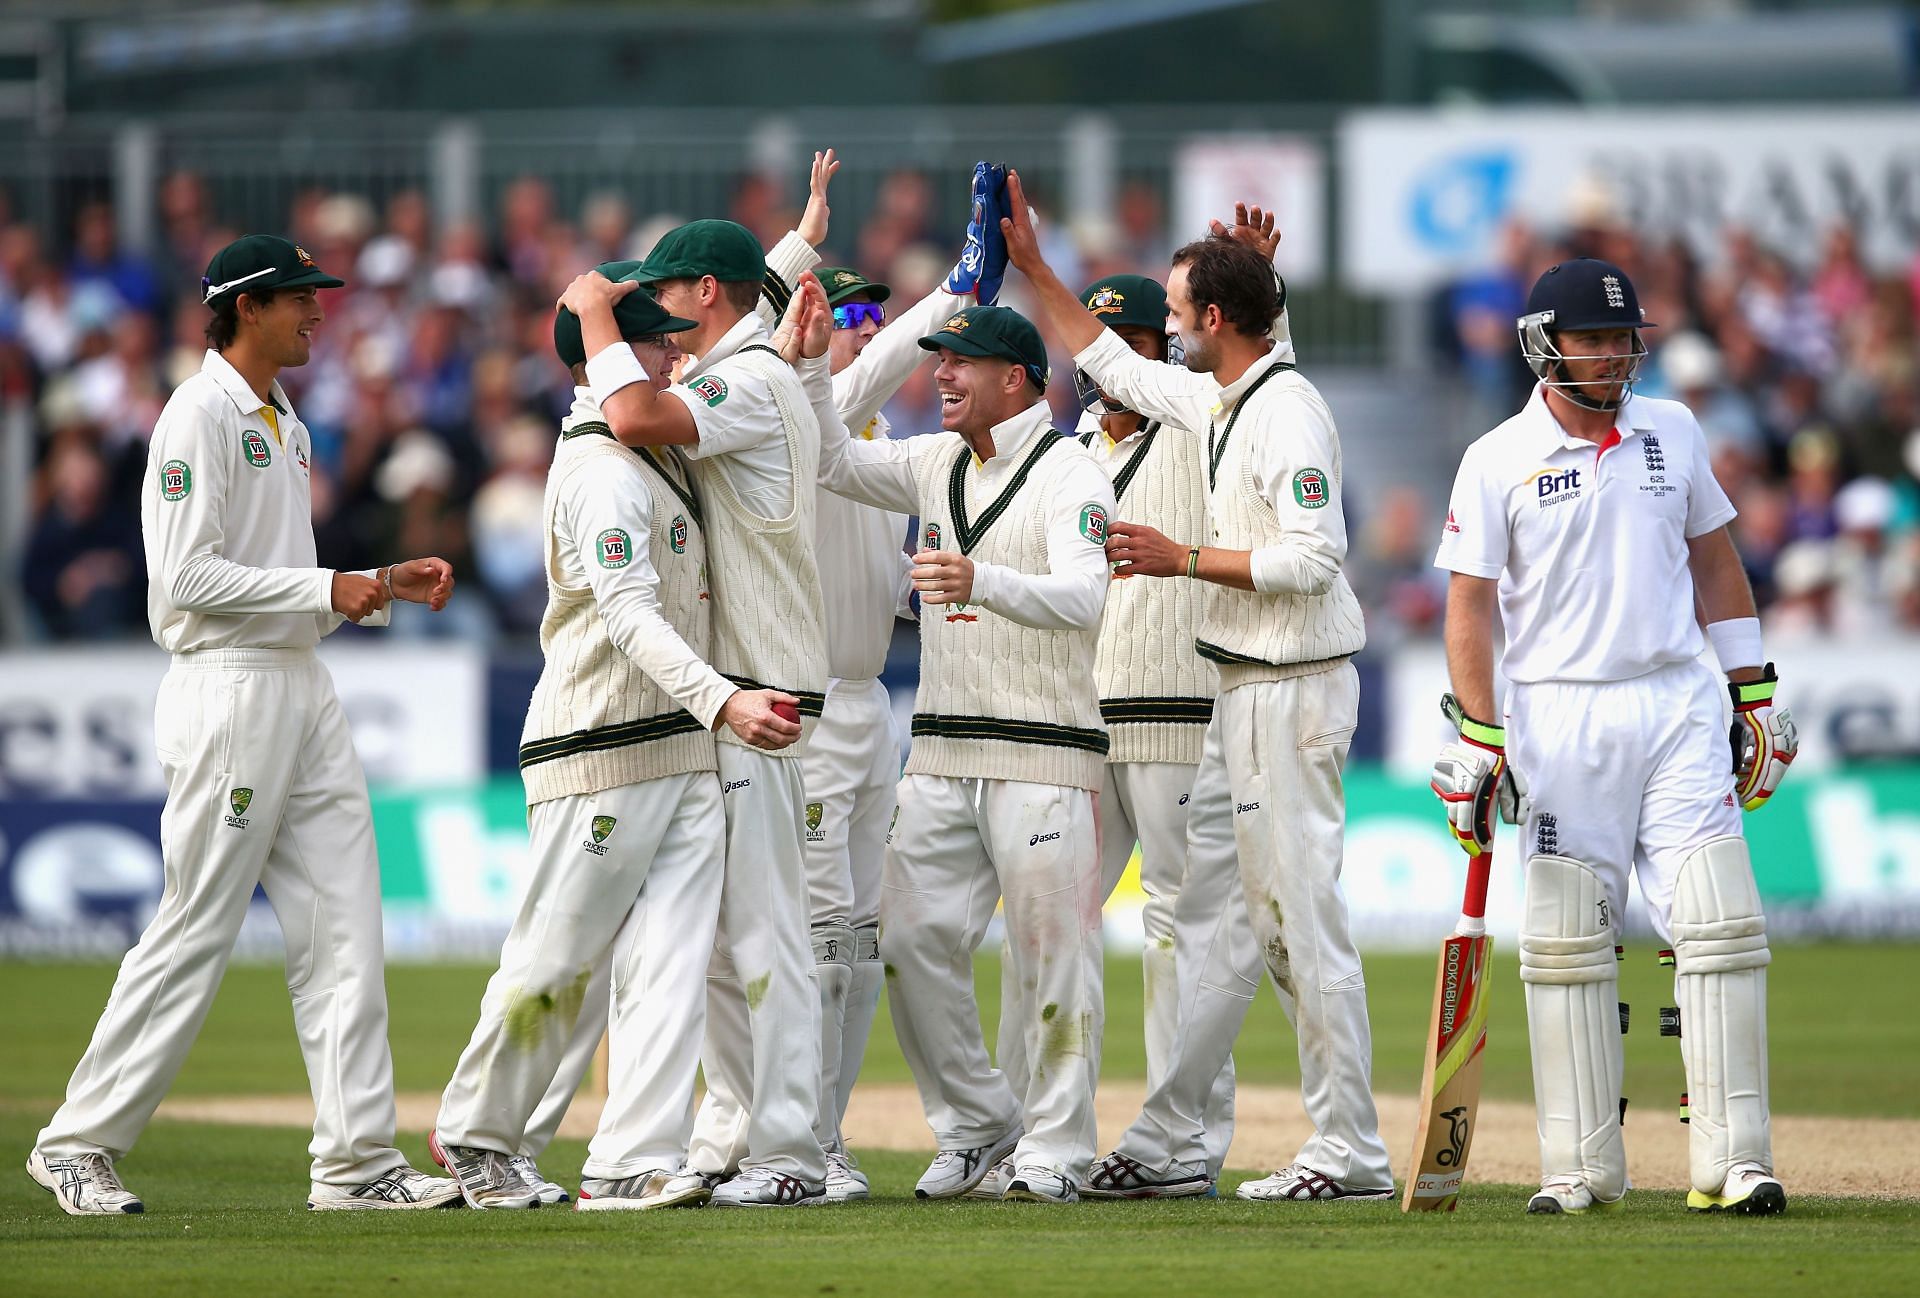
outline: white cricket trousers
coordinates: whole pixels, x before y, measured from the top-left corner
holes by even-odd
[[[800,762],[806,799],[804,851],[820,1004],[821,1083],[814,1133],[825,1149],[844,1149],[840,1126],[864,1057],[883,982],[877,943],[879,896],[886,837],[896,810],[900,762],[890,696],[879,679],[835,679],[829,683],[824,709]]]
[[[704,1174],[730,1174],[742,1168],[762,1167],[815,1184],[825,1182],[825,1153],[814,1133],[820,1076],[819,1007],[809,937],[808,897],[802,851],[804,791],[799,761],[724,742],[717,745],[726,825],[726,859],[718,925],[707,978],[708,1020],[702,1059],[707,1092],[696,1117],[687,1166]]]
[[[1210,801],[1227,789],[1244,912],[1222,904],[1223,853],[1190,845],[1190,871],[1176,906],[1176,950],[1183,1002],[1174,1063],[1119,1149],[1151,1166],[1213,1164],[1196,1135],[1204,1097],[1232,1047],[1223,1027],[1250,1002],[1260,960],[1280,992],[1280,1003],[1297,1032],[1303,1106],[1315,1129],[1294,1160],[1352,1188],[1390,1187],[1392,1178],[1371,1092],[1371,1045],[1361,961],[1349,934],[1346,902],[1340,887],[1345,815],[1342,769],[1357,718],[1358,676],[1350,662],[1327,671],[1281,681],[1239,685],[1220,694],[1209,728],[1189,821],[1196,827],[1218,825],[1220,812]],[[1245,920],[1252,951],[1236,929]]]
[[[1507,700],[1509,759],[1527,784],[1531,814],[1524,829],[1523,855],[1554,854],[1585,863],[1604,883],[1617,933],[1624,921],[1630,866],[1636,874],[1650,919],[1663,945],[1670,944],[1675,880],[1684,861],[1711,839],[1744,834],[1743,813],[1734,799],[1730,748],[1723,718],[1725,687],[1703,663],[1691,661],[1662,667],[1640,677],[1614,682],[1545,682],[1514,685]]]
[[[717,919],[723,866],[724,825],[718,781],[712,772],[694,772],[542,802],[530,809],[533,867],[524,896],[481,1005],[480,1019],[443,1096],[437,1127],[442,1143],[516,1153],[523,1147],[530,1117],[553,1084],[595,985],[612,974],[609,1095],[583,1174],[610,1179],[681,1166],[690,1135],[694,1085],[704,1031],[707,960]]]
[[[1025,782],[907,775],[899,785],[900,813],[882,877],[880,947],[887,971],[895,1032],[916,1081],[930,1128],[941,1151],[983,1146],[1024,1125],[1014,1162],[1050,1168],[1078,1184],[1093,1157],[1093,1103],[1104,1012],[1097,796],[1083,789]],[[1001,1010],[1022,1025],[1031,1072],[1020,1092],[989,1062],[973,987],[973,956],[1003,895],[1009,944],[1021,971],[1018,996]]]
[[[215,997],[256,884],[263,886],[282,930],[296,1032],[307,1067],[315,1110],[311,1179],[316,1184],[356,1186],[405,1163],[393,1145],[395,1117],[385,989],[378,864],[364,777],[330,676],[311,649],[235,649],[176,655],[159,691],[155,714],[156,746],[169,788],[161,825],[165,889],[152,922],[123,960],[112,994],[58,1110],[36,1142],[48,1159],[97,1152],[118,1159],[131,1149],[181,1067]]]
[[[1144,1029],[1149,1092],[1163,1080],[1173,1051],[1181,1002],[1176,973],[1174,909],[1188,866],[1188,819],[1197,767],[1185,763],[1109,763],[1099,803],[1102,902],[1111,898],[1138,842],[1141,854],[1140,881],[1147,898],[1142,910],[1143,931]],[[1210,1152],[1216,1145],[1222,1161],[1232,1134],[1233,1076],[1231,1059],[1222,1067],[1204,1105],[1204,1125]],[[1002,1014],[995,1055],[1000,1067],[1018,1091],[1027,1076],[1024,1033],[1016,1016]],[[1011,957],[1002,962],[1002,1003],[1011,1005],[1017,993],[1018,972]],[[1228,867],[1232,865],[1232,838],[1224,834]]]

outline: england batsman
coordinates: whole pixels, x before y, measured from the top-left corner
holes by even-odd
[[[1298,1034],[1303,1103],[1315,1130],[1292,1164],[1237,1190],[1242,1198],[1276,1200],[1385,1199],[1393,1192],[1371,1091],[1371,1047],[1363,975],[1339,882],[1345,813],[1341,771],[1357,719],[1358,679],[1350,658],[1365,643],[1361,610],[1341,570],[1346,550],[1339,443],[1331,412],[1271,334],[1283,302],[1269,258],[1224,231],[1176,250],[1167,287],[1169,329],[1177,332],[1189,374],[1139,356],[1089,312],[1045,262],[1016,176],[1010,176],[1007,233],[1011,260],[1028,278],[1079,367],[1121,404],[1180,429],[1205,430],[1209,494],[1206,545],[1133,522],[1117,523],[1108,551],[1118,575],[1182,578],[1206,583],[1196,650],[1218,666],[1221,687],[1205,741],[1195,789],[1229,788],[1240,875],[1251,930]],[[1176,1048],[1180,1067],[1209,1087],[1229,1056],[1231,1036],[1202,1043],[1185,1029]],[[1139,1159],[1143,1179],[1182,1185],[1206,1174],[1204,1156],[1163,1149],[1157,1167]],[[1208,885],[1190,870],[1182,895]]]
[[[145,1210],[113,1167],[132,1147],[176,1076],[211,1006],[256,885],[263,888],[282,928],[293,1017],[315,1101],[309,1209],[420,1209],[459,1203],[458,1185],[412,1169],[394,1146],[395,1111],[388,1035],[378,865],[365,781],[330,675],[314,654],[319,639],[347,620],[383,625],[391,598],[444,607],[454,582],[447,562],[420,558],[364,574],[318,568],[309,497],[311,438],[276,377],[284,367],[304,365],[323,315],[316,290],[342,286],[299,247],[274,235],[246,235],[214,254],[201,286],[211,312],[204,365],[172,394],[153,432],[141,498],[152,637],[174,657],[156,701],[155,740],[169,789],[161,825],[165,888],[153,920],[123,961],[112,994],[56,1114],[39,1134],[26,1168],[69,1215],[121,1215]]]
[[[1701,428],[1683,404],[1633,395],[1647,322],[1627,274],[1602,260],[1578,259],[1552,267],[1537,280],[1518,325],[1521,350],[1540,382],[1523,410],[1469,446],[1456,478],[1436,563],[1451,574],[1445,629],[1451,684],[1466,717],[1433,771],[1458,833],[1471,834],[1472,803],[1500,778],[1503,754],[1532,803],[1521,815],[1526,880],[1519,950],[1530,1031],[1543,1182],[1528,1213],[1576,1213],[1618,1204],[1628,1187],[1619,1111],[1622,1065],[1614,954],[1632,867],[1657,933],[1673,946],[1690,1109],[1690,1208],[1762,1215],[1785,1209],[1770,1150],[1765,1017],[1767,934],[1740,819],[1772,795],[1798,747],[1789,711],[1773,704],[1776,674],[1765,658],[1753,598],[1726,527],[1735,511],[1713,476]],[[1731,756],[1722,722],[1721,685],[1697,659],[1703,648],[1696,607],[1727,678],[1735,715]],[[1505,708],[1496,712],[1492,626],[1496,604],[1504,627]]]

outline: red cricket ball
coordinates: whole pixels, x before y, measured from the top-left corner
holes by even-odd
[[[800,724],[801,719],[799,711],[795,704],[784,702],[777,702],[771,706],[775,714],[788,721],[795,724]]]

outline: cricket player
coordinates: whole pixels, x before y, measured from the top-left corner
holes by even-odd
[[[271,235],[246,235],[214,254],[201,285],[212,314],[203,368],[173,392],[154,429],[141,499],[153,639],[174,658],[156,701],[155,739],[169,790],[160,828],[166,885],[154,918],[122,963],[112,994],[57,1112],[38,1136],[26,1168],[69,1215],[140,1214],[145,1204],[119,1181],[114,1164],[132,1148],[182,1065],[213,1001],[256,885],[264,888],[285,936],[287,981],[316,1111],[308,1208],[318,1210],[457,1207],[459,1186],[410,1168],[394,1144],[395,1113],[385,991],[378,865],[364,776],[330,677],[313,651],[344,620],[383,625],[392,598],[444,607],[454,582],[442,558],[415,559],[363,574],[317,567],[309,488],[311,440],[276,377],[284,367],[304,365],[323,315],[316,290],[343,286],[294,243]]]
[[[1095,663],[1103,713],[1112,741],[1099,802],[1103,900],[1111,896],[1138,842],[1143,890],[1145,1026],[1149,1091],[1159,1084],[1171,1055],[1180,1000],[1175,963],[1174,904],[1188,867],[1189,805],[1217,682],[1216,668],[1193,650],[1203,592],[1195,583],[1120,582],[1111,585]],[[1206,520],[1205,444],[1189,430],[1170,430],[1104,394],[1081,373],[1075,383],[1084,410],[1079,438],[1110,476],[1118,506],[1130,516],[1175,535],[1199,534]],[[1165,288],[1148,277],[1123,274],[1103,278],[1080,291],[1082,305],[1140,356],[1170,362]],[[1229,1060],[1207,1100],[1204,1123],[1209,1159],[1223,1160],[1232,1135],[1233,1076]],[[1016,1020],[1004,1018],[996,1058],[1011,1078],[1025,1076],[1024,1041]],[[1233,878],[1234,848],[1229,815],[1201,837],[1222,857],[1216,864],[1225,879]],[[1081,1191],[1089,1197],[1132,1197],[1124,1178],[1115,1185],[1098,1164]],[[1013,1171],[1004,1159],[973,1194],[996,1198]],[[1002,963],[1003,1000],[1012,1003],[1019,973],[1014,959]]]
[[[1103,547],[1114,503],[1111,485],[1086,450],[1052,428],[1044,396],[1048,373],[1044,344],[1029,320],[1006,308],[972,306],[957,312],[918,345],[936,351],[945,434],[884,443],[839,438],[823,361],[801,363],[824,427],[821,482],[875,507],[919,514],[924,534],[912,576],[922,600],[922,655],[911,748],[883,874],[879,943],[889,971],[894,1028],[914,1075],[940,1151],[915,1188],[920,1198],[953,1198],[972,1191],[1002,1157],[1015,1162],[1006,1197],[1056,1203],[1074,1202],[1092,1152],[1092,1109],[1103,1009],[1096,797],[1109,744],[1094,679],[1095,640],[1109,575]],[[1033,1067],[1022,1094],[989,1062],[972,990],[972,959],[1001,896],[1025,973],[1019,998],[1002,1011],[1021,1018]]]
[[[868,1181],[846,1148],[840,1126],[861,1065],[883,983],[877,931],[885,837],[893,822],[901,760],[889,693],[880,680],[896,618],[909,617],[905,514],[870,507],[821,488],[817,504],[818,563],[823,592],[829,677],[825,707],[800,765],[807,794],[805,844],[821,1017],[822,1078],[816,1132],[828,1154],[827,1198],[834,1202],[868,1197]],[[963,251],[945,281],[890,323],[885,315],[891,288],[845,266],[817,270],[834,323],[828,354],[835,408],[853,438],[885,442],[892,434],[881,408],[927,357],[917,342],[955,312],[976,301],[990,305],[1004,276],[1005,257],[996,224],[988,238],[989,201],[1005,173],[981,162],[975,169],[972,215]],[[808,266],[774,266],[793,283]]]
[[[1576,1213],[1618,1204],[1628,1187],[1619,1111],[1622,1065],[1615,954],[1632,866],[1658,936],[1673,947],[1690,1110],[1690,1209],[1763,1215],[1784,1211],[1785,1193],[1771,1166],[1765,1019],[1768,940],[1740,818],[1770,797],[1798,750],[1789,710],[1773,705],[1777,675],[1764,654],[1753,599],[1726,526],[1736,513],[1713,475],[1701,428],[1683,404],[1633,395],[1647,322],[1626,273],[1602,260],[1576,259],[1548,269],[1535,284],[1517,328],[1523,353],[1540,382],[1523,410],[1471,444],[1457,474],[1436,563],[1451,573],[1445,630],[1451,682],[1465,719],[1433,769],[1456,836],[1472,845],[1478,808],[1498,794],[1521,823],[1526,876],[1519,951],[1531,1038],[1543,1184],[1528,1213]],[[1735,717],[1729,754],[1717,679],[1702,663],[1697,608],[1728,681]],[[1496,712],[1492,624],[1496,603],[1505,632],[1506,706]]]
[[[764,728],[787,695],[740,689],[707,665],[709,610],[702,512],[676,452],[619,445],[583,385],[556,448],[546,499],[549,601],[541,632],[545,667],[530,704],[520,752],[534,851],[533,873],[482,1005],[480,1021],[446,1091],[430,1146],[475,1208],[538,1207],[542,1182],[514,1165],[530,1118],[561,1064],[588,989],[612,974],[611,1090],[582,1175],[581,1210],[647,1208],[705,1201],[710,1191],[698,1182],[667,1193],[686,1158],[694,1083],[704,1031],[708,957],[719,908],[725,832],[712,731],[723,723],[750,745],[780,746]],[[613,323],[662,389],[677,350],[670,338],[695,326],[663,311],[645,291],[633,291],[612,306]],[[586,376],[582,320],[564,308],[555,317],[555,350],[580,380]],[[596,268],[612,279],[639,265],[625,261]]]
[[[1043,259],[1016,174],[1009,177],[1008,249],[1087,375],[1121,404],[1175,428],[1207,430],[1209,546],[1128,521],[1117,525],[1108,552],[1118,575],[1184,578],[1207,583],[1196,650],[1218,666],[1220,688],[1194,787],[1229,788],[1239,867],[1252,934],[1299,1036],[1303,1105],[1316,1130],[1291,1165],[1237,1190],[1242,1198],[1280,1200],[1383,1199],[1392,1195],[1392,1179],[1370,1089],[1371,1048],[1363,976],[1339,882],[1344,824],[1342,767],[1357,718],[1358,680],[1350,659],[1365,641],[1360,608],[1340,569],[1346,549],[1338,436],[1329,409],[1271,333],[1284,302],[1268,257],[1228,233],[1218,233],[1177,250],[1167,287],[1170,329],[1176,331],[1190,375],[1135,354],[1064,286]],[[1131,1169],[1123,1182],[1134,1189],[1189,1186],[1207,1173],[1198,1141]],[[1231,1038],[1200,1042],[1185,1028],[1175,1048],[1180,1068],[1210,1084],[1230,1055]],[[1190,872],[1181,894],[1206,886]]]
[[[590,272],[570,285],[568,305],[582,317],[589,384],[615,435],[630,447],[680,445],[690,460],[710,542],[714,666],[742,689],[775,689],[798,700],[789,718],[772,732],[791,742],[776,752],[750,746],[729,731],[722,734],[718,755],[727,827],[725,883],[709,981],[709,1017],[703,1062],[708,1090],[689,1151],[688,1175],[720,1183],[711,1201],[718,1206],[788,1206],[823,1201],[827,1162],[815,1133],[820,1065],[802,842],[804,795],[798,761],[824,702],[827,668],[813,525],[820,430],[797,374],[772,348],[756,306],[767,270],[767,258],[749,231],[734,222],[702,219],[670,231],[620,286]],[[628,283],[649,285],[663,309],[697,324],[682,335],[688,359],[681,382],[656,392],[642,363],[619,337],[609,309]]]

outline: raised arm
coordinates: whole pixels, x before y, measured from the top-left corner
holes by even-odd
[[[642,363],[622,337],[613,313],[613,305],[640,286],[630,281],[613,283],[595,271],[586,272],[572,281],[557,304],[571,309],[580,320],[588,383],[614,436],[628,446],[692,445],[700,441],[697,423],[686,405],[655,390]]]

